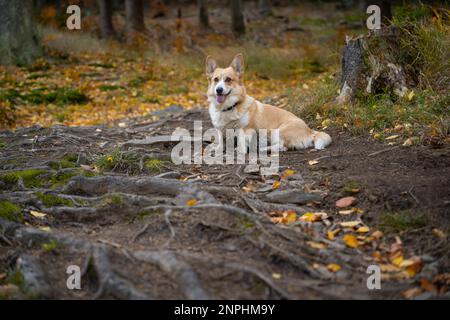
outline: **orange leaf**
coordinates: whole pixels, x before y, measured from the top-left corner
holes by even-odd
[[[331,263],[333,264],[328,264],[327,267],[328,270],[335,273],[336,272],[340,270],[341,268],[341,266],[337,264]]]
[[[353,248],[357,248],[359,244],[358,243],[357,238],[353,235],[348,234],[343,237],[343,240],[348,247]]]
[[[196,205],[198,201],[195,199],[191,199],[187,201],[186,204],[188,206],[192,206]]]

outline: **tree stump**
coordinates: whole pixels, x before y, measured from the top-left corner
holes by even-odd
[[[337,100],[340,104],[347,103],[353,99],[357,94],[368,94],[382,92],[389,92],[399,97],[403,97],[408,92],[407,81],[408,77],[403,67],[399,62],[400,47],[399,44],[399,32],[393,27],[381,29],[363,36],[353,38],[347,37],[342,59],[341,80],[341,89]]]

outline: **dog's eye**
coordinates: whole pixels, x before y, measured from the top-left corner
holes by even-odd
[[[216,77],[212,80],[215,82],[218,82],[219,81],[218,77]]]
[[[229,83],[233,80],[229,77],[227,77],[225,80],[225,82]]]

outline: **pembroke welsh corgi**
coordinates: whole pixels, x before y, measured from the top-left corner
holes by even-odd
[[[279,151],[284,151],[288,149],[302,149],[313,147],[316,149],[323,149],[331,143],[331,138],[326,132],[320,132],[310,129],[304,121],[290,112],[277,107],[260,102],[248,95],[243,82],[244,66],[243,54],[237,54],[228,68],[220,68],[212,57],[208,56],[206,60],[206,74],[209,82],[207,94],[209,104],[209,112],[213,125],[219,132],[220,137],[223,137],[223,131],[227,129],[243,129],[244,133],[248,131],[257,131],[260,129],[264,129],[268,130],[279,129],[279,141],[271,141],[271,145],[278,144]]]

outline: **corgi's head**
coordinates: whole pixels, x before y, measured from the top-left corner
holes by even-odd
[[[208,92],[207,90],[208,101],[215,104],[218,109],[224,109],[234,105],[245,98],[246,92],[243,83],[244,64],[243,55],[239,53],[235,56],[230,65],[226,68],[222,68],[218,67],[217,62],[210,56],[207,57],[206,62],[206,73],[208,80]]]

